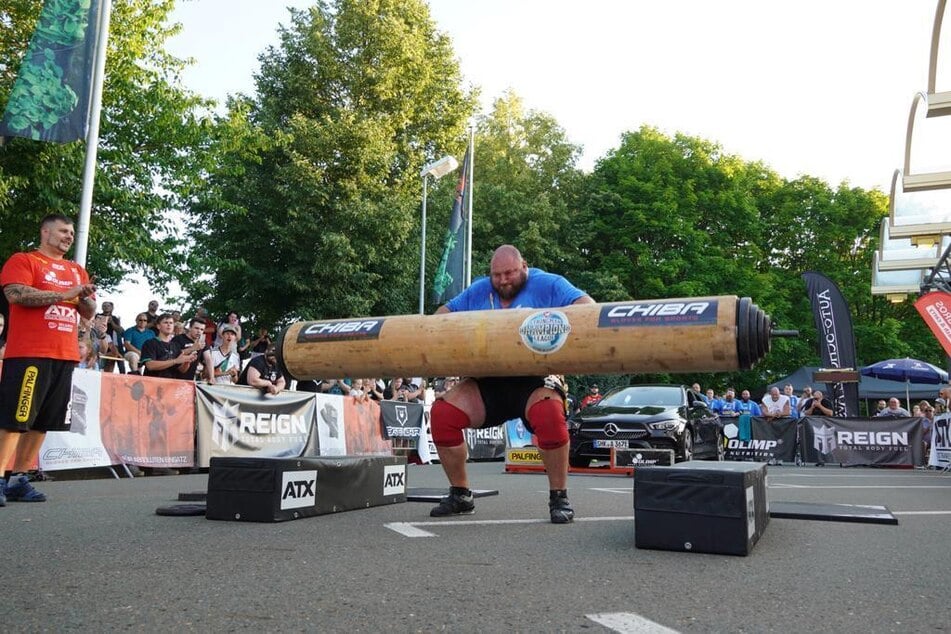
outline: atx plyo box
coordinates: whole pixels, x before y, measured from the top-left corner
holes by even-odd
[[[389,456],[339,456],[334,457],[262,458],[212,458],[210,462],[206,515],[208,519],[267,522],[276,522],[396,503],[406,502],[407,471],[405,458]]]
[[[643,467],[636,469],[634,483],[635,545],[640,548],[738,555],[747,555],[763,534],[769,519],[765,463],[735,462],[709,462],[691,461],[668,467]]]

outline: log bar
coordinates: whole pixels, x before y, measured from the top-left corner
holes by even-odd
[[[555,309],[512,309],[463,312],[433,315],[407,315],[295,322],[282,332],[277,344],[279,363],[293,379],[304,380],[319,378],[416,376],[504,376],[568,374],[686,373],[748,370],[770,350],[770,318],[748,298],[717,296],[574,305]]]

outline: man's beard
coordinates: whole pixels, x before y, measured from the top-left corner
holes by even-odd
[[[501,288],[495,285],[495,289],[501,299],[506,300],[514,299],[523,288],[527,280],[527,273],[521,272],[519,277],[519,281],[510,285],[506,288]]]

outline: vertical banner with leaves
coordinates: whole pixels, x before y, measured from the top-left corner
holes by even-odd
[[[88,121],[101,0],[46,0],[10,95],[0,126],[0,136],[16,136],[40,140],[65,143],[84,138]]]
[[[467,181],[469,172],[470,152],[467,150],[458,182],[450,218],[449,227],[445,235],[443,246],[443,253],[435,275],[433,284],[432,303],[440,304],[460,293],[464,287],[465,247],[466,226],[464,212],[464,202],[470,194]]]

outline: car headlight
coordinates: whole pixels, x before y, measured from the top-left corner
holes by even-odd
[[[665,431],[672,431],[679,432],[683,430],[684,426],[683,422],[670,420],[672,421],[664,421],[651,423],[647,426],[652,430]]]
[[[581,427],[581,420],[569,419],[567,422],[569,432],[574,432],[578,431]]]

